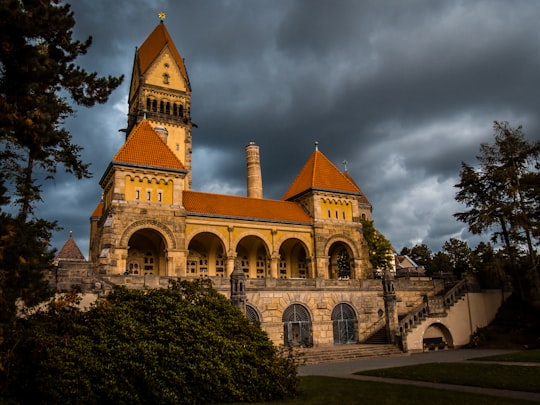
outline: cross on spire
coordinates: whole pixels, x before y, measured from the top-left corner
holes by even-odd
[[[158,15],[158,17],[161,21],[162,23],[166,17],[166,13],[162,11],[163,12],[159,12]]]

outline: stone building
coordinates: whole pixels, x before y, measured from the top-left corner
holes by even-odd
[[[190,114],[191,86],[184,62],[162,20],[135,53],[129,96],[129,109],[125,143],[114,156],[100,180],[102,198],[91,216],[89,259],[95,286],[125,285],[129,288],[147,288],[166,287],[170,278],[210,277],[216,289],[236,302],[251,320],[258,322],[276,344],[311,346],[365,342],[388,327],[386,341],[395,342],[395,336],[399,335],[398,315],[403,316],[443,290],[443,284],[427,278],[376,280],[368,259],[368,251],[360,219],[371,219],[372,205],[347,171],[341,172],[316,146],[281,200],[264,199],[259,147],[253,141],[245,146],[247,187],[246,196],[214,194],[192,190],[193,125]]]

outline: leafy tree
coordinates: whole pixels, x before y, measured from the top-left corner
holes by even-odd
[[[394,260],[393,249],[390,242],[379,232],[374,228],[373,221],[362,219],[360,221],[362,225],[364,237],[368,245],[370,262],[374,270],[380,270],[383,274],[387,271],[394,269]]]
[[[431,270],[430,275],[434,276],[438,274],[440,275],[444,275],[453,273],[454,268],[451,261],[449,255],[443,252],[435,253],[431,262]]]
[[[463,241],[455,238],[451,238],[451,239],[445,242],[443,246],[443,251],[448,255],[452,268],[453,273],[458,277],[464,273],[472,272],[473,268],[473,252],[468,245],[466,241]]]
[[[425,244],[417,244],[411,249],[404,247],[401,252],[402,255],[407,255],[412,259],[419,265],[424,266],[427,274],[431,274],[431,265],[433,254],[430,248]]]
[[[467,224],[471,233],[478,234],[488,231],[492,233],[492,241],[502,242],[509,259],[513,279],[522,298],[529,300],[538,300],[540,289],[536,248],[539,244],[540,198],[540,142],[529,142],[525,139],[521,126],[513,128],[506,122],[496,122],[493,127],[495,140],[493,144],[481,144],[480,153],[477,157],[479,167],[474,167],[463,162],[460,174],[460,182],[456,186],[459,190],[456,195],[456,200],[466,205],[469,210],[454,214],[457,219]],[[520,255],[527,257],[526,263],[521,263]]]
[[[478,276],[481,287],[486,288],[503,288],[506,281],[505,274],[505,266],[507,262],[501,252],[496,251],[490,243],[480,242],[474,251],[473,257],[475,261],[474,266],[475,272]]]
[[[231,305],[225,297],[212,288],[210,280],[172,282],[169,289],[142,291],[119,288],[86,312],[75,311],[69,300],[55,302],[48,311],[27,317],[17,331],[21,339],[17,349],[16,373],[12,385],[14,397],[22,403],[35,403],[35,398],[40,398],[42,404],[90,404],[113,403],[146,404],[202,404],[232,402],[253,402],[283,399],[295,395],[297,383],[296,365],[292,358],[280,355],[265,333]]]

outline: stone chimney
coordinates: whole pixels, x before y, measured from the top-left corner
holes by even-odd
[[[256,142],[250,142],[245,148],[246,152],[247,174],[247,196],[254,198],[263,198],[262,179],[260,161],[259,146],[254,143]]]

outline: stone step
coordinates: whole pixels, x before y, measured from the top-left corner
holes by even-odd
[[[325,362],[330,362],[345,361],[363,358],[374,357],[399,356],[406,355],[398,347],[387,344],[352,344],[346,345],[321,346],[309,348],[295,348],[293,351],[298,360],[299,364],[313,364]]]

